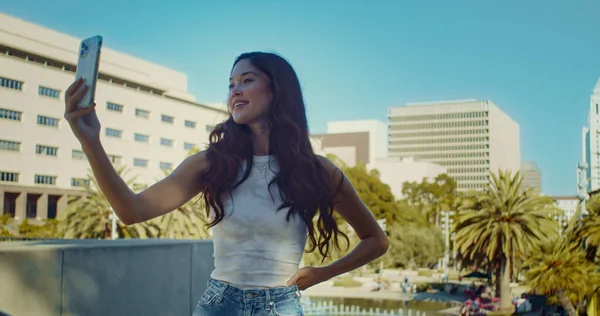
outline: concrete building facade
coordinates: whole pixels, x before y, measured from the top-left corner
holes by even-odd
[[[588,123],[587,127],[584,127],[582,133],[582,153],[583,161],[588,163],[587,177],[589,182],[588,191],[594,191],[600,189],[600,106],[600,78],[599,78],[592,92],[588,114]]]
[[[426,178],[431,181],[438,175],[446,173],[447,169],[439,164],[423,161],[417,161],[412,157],[401,158],[399,157],[388,157],[386,158],[377,158],[374,162],[367,165],[368,170],[375,169],[379,172],[381,181],[389,185],[392,192],[397,199],[403,198],[402,190],[404,182],[415,182],[419,183]]]
[[[489,181],[489,170],[496,172],[500,169],[516,172],[520,169],[520,126],[491,101],[481,100],[459,100],[408,104],[404,106],[390,108],[388,112],[389,126],[389,155],[397,157],[415,157],[416,160],[429,161],[446,167],[449,175],[455,179],[459,190],[482,190]]]
[[[339,158],[347,165],[351,167],[363,162],[369,171],[375,169],[380,173],[380,180],[389,186],[396,198],[402,198],[402,187],[405,182],[420,182],[425,178],[432,179],[441,174],[446,173],[446,168],[440,165],[424,161],[418,161],[410,157],[401,158],[387,156],[387,125],[381,121],[371,120],[360,120],[356,121],[328,122],[328,134],[312,135],[320,143],[322,150],[325,154],[333,154]]]
[[[576,213],[579,207],[580,201],[576,196],[553,196],[552,198],[557,208],[560,209],[562,214],[559,215],[558,220],[562,227],[566,227],[566,225]]]
[[[523,178],[523,186],[528,188],[532,188],[538,193],[542,192],[541,174],[540,170],[535,162],[522,162],[521,167],[521,171]]]
[[[0,214],[10,214],[20,219],[54,217],[66,206],[68,196],[81,194],[82,188],[86,185],[89,166],[78,142],[64,119],[64,91],[74,81],[80,40],[82,40],[0,13]],[[199,104],[193,95],[187,92],[187,75],[104,47],[102,52],[96,96],[97,113],[102,125],[101,140],[110,158],[116,166],[126,166],[129,170],[128,176],[138,176],[133,189],[142,189],[164,177],[163,169],[173,168],[181,162],[193,146],[203,148],[208,141],[208,134],[214,126],[225,118],[225,109]]]
[[[355,120],[353,121],[333,121],[327,123],[327,134],[336,134],[368,132],[368,140],[369,144],[368,153],[368,158],[363,162],[368,163],[376,160],[375,159],[387,157],[388,145],[388,141],[387,124],[378,120]]]
[[[358,120],[354,121],[335,121],[327,123],[327,133],[323,134],[315,134],[311,137],[319,141],[325,153],[334,154],[349,166],[353,166],[359,163],[368,164],[375,161],[375,159],[387,157],[387,125],[381,121],[375,120]]]

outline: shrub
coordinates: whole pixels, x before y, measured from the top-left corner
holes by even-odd
[[[431,285],[428,283],[416,283],[417,292],[425,292],[431,288]]]

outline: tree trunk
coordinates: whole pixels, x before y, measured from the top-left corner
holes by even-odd
[[[494,270],[495,292],[495,297],[501,297],[501,287],[502,273],[502,269],[499,265],[497,266],[496,266]]]
[[[559,290],[555,292],[557,296],[559,301],[564,309],[568,312],[569,316],[578,316],[577,312],[569,298],[566,295],[563,290]]]
[[[499,311],[513,313],[516,307],[512,303],[512,297],[510,287],[510,265],[504,257],[500,263],[499,269],[501,274],[500,279],[499,285],[500,298]]]

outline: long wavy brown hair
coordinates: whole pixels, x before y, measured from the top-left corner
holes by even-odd
[[[276,158],[280,168],[274,179],[269,184],[269,188],[276,182],[283,202],[277,210],[288,208],[287,220],[292,216],[301,216],[308,229],[308,236],[310,243],[307,252],[313,252],[317,247],[324,260],[331,252],[333,243],[339,250],[338,235],[348,240],[347,236],[339,230],[333,214],[334,199],[344,180],[344,176],[336,189],[332,188],[330,175],[313,151],[310,141],[305,106],[299,80],[292,66],[283,58],[276,54],[260,52],[243,53],[235,59],[232,69],[241,60],[246,59],[256,68],[270,78],[270,87],[273,99],[268,115],[268,122],[270,130],[269,148],[270,154]],[[212,209],[214,217],[207,226],[212,227],[224,218],[223,198],[249,177],[253,162],[253,147],[249,127],[235,123],[230,113],[227,120],[217,125],[210,134],[208,148],[206,152],[210,167],[202,176],[204,202],[207,206],[207,217]],[[245,163],[245,171],[241,179],[237,176]],[[313,220],[318,213],[316,228]]]

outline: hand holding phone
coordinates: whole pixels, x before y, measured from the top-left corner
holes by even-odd
[[[76,79],[65,92],[65,117],[76,137],[83,146],[92,145],[98,142],[101,128],[98,118],[95,111],[95,92],[102,39],[99,35],[82,41],[79,50],[79,59],[76,74]]]
[[[83,83],[89,87],[86,92],[77,104],[77,108],[86,108],[94,104],[100,57],[101,49],[103,40],[101,36],[97,35],[83,40],[80,45],[78,53],[78,61],[76,73],[76,80],[83,79]]]

